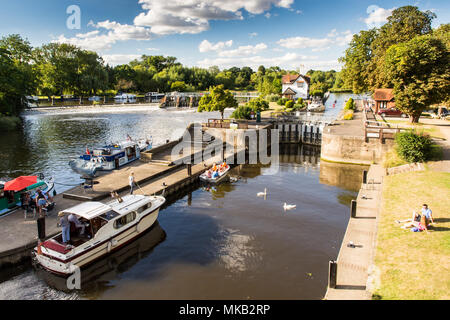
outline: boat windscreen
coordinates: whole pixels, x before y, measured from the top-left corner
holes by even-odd
[[[118,216],[119,214],[116,212],[112,210],[110,211],[109,211],[101,215],[100,217],[104,219],[109,221],[110,220]]]

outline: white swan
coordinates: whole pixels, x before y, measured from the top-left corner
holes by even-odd
[[[267,187],[266,189],[265,187],[264,192],[261,192],[257,193],[257,196],[260,197],[265,197],[267,194]]]
[[[285,211],[287,210],[291,210],[296,208],[296,205],[289,205],[285,202],[283,207]]]

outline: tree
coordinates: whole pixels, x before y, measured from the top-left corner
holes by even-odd
[[[430,34],[432,31],[431,22],[437,16],[430,11],[421,12],[416,6],[404,6],[393,10],[392,15],[387,18],[388,22],[379,29],[376,37],[372,43],[371,48],[373,52],[373,57],[370,62],[368,68],[367,79],[370,89],[386,87],[391,87],[390,78],[384,72],[383,64],[385,60],[385,56],[386,52],[390,46],[411,40],[416,36]]]
[[[396,106],[400,110],[409,115],[411,122],[417,123],[422,112],[430,105],[444,101],[448,101],[450,89],[450,57],[445,45],[441,40],[430,36],[418,36],[409,41],[392,46],[387,50],[384,65],[386,74],[391,80],[393,84]]]
[[[222,120],[224,117],[224,110],[227,108],[237,108],[238,104],[232,93],[227,90],[224,90],[224,85],[220,85],[210,88],[210,94],[204,96],[200,99],[199,103],[198,112],[206,111],[210,112],[215,111],[220,111]]]
[[[171,90],[173,91],[177,91],[181,92],[186,91],[186,87],[187,87],[185,82],[183,81],[176,81],[171,84]]]
[[[345,52],[345,56],[340,58],[339,61],[344,64],[342,72],[344,86],[351,88],[354,93],[360,93],[368,91],[369,88],[368,77],[369,72],[368,67],[373,57],[372,44],[377,35],[377,31],[374,29],[367,31],[361,31],[353,36],[352,40]]]

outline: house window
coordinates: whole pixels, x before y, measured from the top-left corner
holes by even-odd
[[[298,89],[299,88],[303,88],[304,86],[304,82],[302,82],[298,81],[297,84]]]

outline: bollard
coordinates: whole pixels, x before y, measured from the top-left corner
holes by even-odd
[[[45,239],[46,235],[45,234],[45,217],[40,217],[37,219],[38,237],[41,241]]]
[[[192,176],[192,164],[187,164],[187,168],[188,176]]]
[[[367,177],[368,171],[364,170],[363,173],[363,179],[362,183],[365,184],[367,184]]]
[[[328,283],[328,287],[334,289],[336,288],[337,278],[337,262],[335,261],[330,260],[329,263],[329,274]]]
[[[355,218],[356,216],[357,201],[356,200],[352,200],[351,203],[351,218]]]

